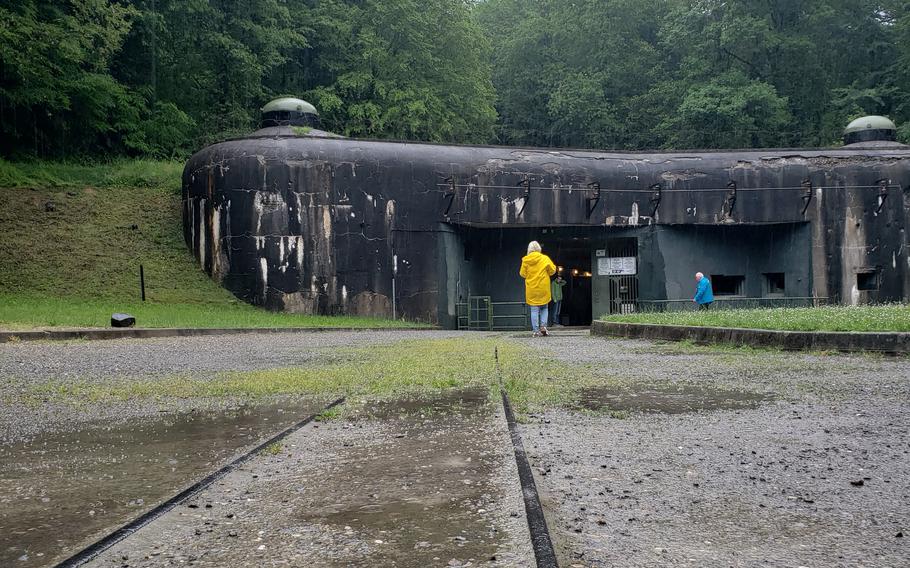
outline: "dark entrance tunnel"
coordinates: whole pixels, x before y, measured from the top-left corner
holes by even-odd
[[[564,288],[560,322],[565,325],[590,325],[592,320],[591,283],[591,261],[593,234],[598,228],[583,227],[535,228],[483,228],[460,226],[455,228],[460,248],[460,281],[458,302],[466,302],[469,296],[488,296],[494,304],[507,304],[502,310],[509,309],[511,313],[519,313],[525,301],[524,282],[519,275],[520,264],[530,241],[537,240],[542,246],[542,252],[553,260],[566,282]]]

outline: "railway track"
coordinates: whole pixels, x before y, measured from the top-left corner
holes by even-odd
[[[320,414],[345,402],[345,397],[341,397],[328,404],[321,410],[292,425],[247,451],[219,469],[193,484],[157,506],[72,555],[68,558],[57,564],[55,568],[75,568],[86,564],[107,550],[211,485],[253,458],[261,451],[272,444],[280,441],[310,423]]]
[[[341,397],[327,405],[319,411],[292,425],[245,452],[216,471],[199,480],[157,506],[82,549],[56,565],[56,568],[73,568],[85,565],[106,551],[224,477],[254,457],[265,448],[284,439],[313,421],[319,414],[344,403],[346,398]],[[532,472],[508,395],[503,384],[499,364],[498,349],[494,356],[502,404],[516,461],[518,474],[533,551],[538,568],[558,568],[558,563]]]
[[[552,542],[529,462],[526,455],[521,437],[508,395],[503,384],[499,362],[498,349],[494,349],[494,354],[496,370],[504,412],[507,421],[516,461],[530,536],[536,562],[538,568],[558,568],[558,562]]]

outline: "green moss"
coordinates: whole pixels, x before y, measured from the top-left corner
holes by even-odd
[[[283,446],[280,442],[276,442],[269,445],[262,449],[260,453],[263,455],[267,455],[274,456],[280,454],[283,450]]]

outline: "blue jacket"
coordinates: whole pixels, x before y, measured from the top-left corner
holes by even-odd
[[[709,279],[705,276],[698,282],[696,294],[694,300],[699,304],[706,304],[714,301],[714,297],[712,287]]]

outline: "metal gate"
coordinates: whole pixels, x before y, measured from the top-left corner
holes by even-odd
[[[530,329],[529,321],[530,316],[527,304],[523,302],[492,302],[490,296],[468,296],[468,302],[456,303],[457,317],[457,328],[461,330],[482,331],[518,331]]]
[[[607,240],[606,254],[609,259],[635,259],[631,262],[634,266],[632,273],[626,273],[609,276],[609,314],[616,314],[632,313],[636,311],[639,293],[638,263],[637,252],[637,238],[619,238]]]

